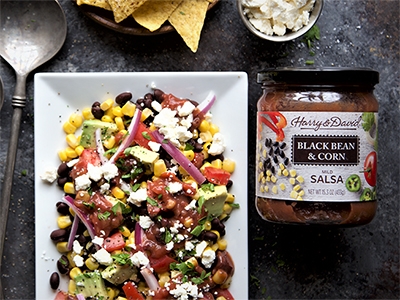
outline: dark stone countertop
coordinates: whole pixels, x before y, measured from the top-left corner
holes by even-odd
[[[251,299],[400,299],[399,262],[399,115],[400,82],[399,77],[399,0],[325,0],[323,12],[318,22],[321,34],[320,40],[314,43],[315,56],[311,56],[307,47],[301,39],[281,44],[264,41],[252,35],[241,23],[234,0],[222,0],[207,17],[202,33],[199,48],[195,55],[191,52],[176,33],[150,37],[129,36],[106,29],[84,16],[71,0],[60,0],[68,21],[68,34],[65,44],[55,58],[36,70],[36,72],[134,72],[157,71],[246,71],[249,77],[249,154],[255,147],[255,104],[261,91],[256,81],[256,73],[268,67],[287,66],[305,66],[306,60],[315,60],[314,66],[367,67],[380,71],[380,82],[376,87],[375,93],[380,103],[379,124],[380,131],[379,140],[380,145],[378,179],[380,201],[376,217],[369,225],[355,228],[327,228],[284,226],[271,224],[261,220],[254,208],[254,179],[249,179],[249,290]],[[27,88],[28,105],[24,108],[9,216],[1,275],[6,299],[31,299],[35,297],[34,250],[34,144],[33,73],[28,77]],[[0,115],[0,179],[3,179],[12,112],[10,101],[15,82],[14,71],[2,59],[0,73],[5,85],[5,103]],[[249,175],[254,173],[253,156],[249,157]]]

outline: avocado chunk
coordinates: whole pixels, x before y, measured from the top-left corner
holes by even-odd
[[[134,280],[137,278],[137,271],[136,267],[128,265],[124,265],[112,264],[102,271],[102,278],[115,285],[117,285],[121,284],[127,280],[129,279]]]
[[[152,167],[156,160],[157,161],[159,158],[159,154],[155,152],[149,150],[143,147],[139,146],[135,146],[128,149],[130,149],[130,154],[139,160],[139,161]]]
[[[85,298],[89,297],[93,297],[96,299],[102,299],[102,296],[105,300],[108,297],[106,287],[103,279],[99,271],[94,271],[92,272],[82,273],[76,276],[74,280],[76,284],[76,294],[82,294]]]
[[[208,190],[199,189],[199,193],[200,197],[204,197],[204,206],[206,209],[209,215],[216,217],[220,216],[222,214],[224,205],[227,197],[228,195],[227,189],[225,185],[215,185],[213,190],[206,189]]]
[[[95,130],[100,129],[102,141],[106,140],[112,136],[118,129],[115,123],[104,122],[97,119],[93,120],[84,120],[82,127],[82,132],[81,136],[80,145],[86,148],[96,148]]]

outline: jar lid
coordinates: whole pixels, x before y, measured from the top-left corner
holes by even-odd
[[[257,83],[286,83],[291,84],[324,85],[336,85],[340,84],[347,85],[374,85],[379,83],[379,72],[373,70],[368,68],[341,68],[337,67],[315,68],[303,68],[282,67],[280,68],[270,68],[257,74]]]

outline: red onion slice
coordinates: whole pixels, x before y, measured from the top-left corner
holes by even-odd
[[[140,272],[143,276],[148,286],[151,291],[157,291],[160,286],[157,279],[156,278],[151,270],[147,268],[143,268]]]
[[[87,228],[88,232],[92,239],[95,237],[95,231],[93,225],[90,220],[88,215],[85,213],[75,205],[74,200],[73,198],[69,196],[66,196],[62,198],[62,202],[66,203],[74,212],[76,216],[80,217],[79,218],[85,226]]]
[[[152,133],[154,137],[175,161],[177,161],[180,166],[182,166],[188,174],[192,176],[195,181],[200,184],[205,183],[206,179],[197,167],[191,163],[191,161],[178,149],[171,143],[167,140],[165,140],[163,135],[157,130]]]
[[[137,108],[136,109],[134,115],[129,126],[127,130],[128,132],[127,136],[124,139],[114,154],[110,159],[109,162],[114,163],[122,152],[131,145],[138,129],[138,127],[141,117],[141,112],[142,111]]]
[[[72,224],[70,233],[67,245],[67,249],[70,250],[72,249],[75,238],[79,224],[79,217],[75,216]]]
[[[210,110],[216,99],[216,98],[215,94],[211,91],[210,92],[207,96],[197,107],[201,112],[201,113],[205,114]]]
[[[139,222],[136,222],[135,227],[135,245],[137,246],[141,246],[144,239],[145,234],[143,229],[140,225]]]
[[[99,128],[97,128],[95,132],[95,136],[96,148],[99,155],[100,160],[102,164],[104,164],[109,160],[105,157],[105,153],[103,145],[101,139],[101,129]]]

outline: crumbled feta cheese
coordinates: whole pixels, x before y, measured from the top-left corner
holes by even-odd
[[[131,191],[127,201],[139,207],[141,206],[141,203],[147,199],[147,189],[145,188],[140,188],[136,191],[132,192]]]
[[[161,144],[156,142],[150,141],[149,140],[148,145],[153,152],[158,152],[160,150]]]
[[[225,147],[226,147],[223,135],[221,133],[217,132],[218,133],[215,133],[212,140],[211,145],[208,151],[209,154],[213,155],[217,155],[221,154],[225,151]]]
[[[104,241],[104,238],[103,238],[96,236],[92,239],[92,243],[94,244],[98,244],[96,245],[102,246]]]
[[[118,175],[118,167],[115,165],[111,163],[107,163],[103,165],[102,165],[101,169],[103,173],[103,175],[106,180],[110,180]]]
[[[43,181],[46,181],[50,183],[53,183],[57,178],[58,177],[57,170],[56,168],[52,168],[54,169],[49,169],[44,172],[40,177]]]
[[[244,11],[252,25],[261,32],[270,35],[275,34],[281,36],[287,32],[287,29],[294,32],[297,31],[304,26],[308,24],[310,13],[314,6],[315,0],[242,0]]]
[[[68,162],[67,161],[67,165],[69,168],[73,168],[71,167],[75,166],[76,162],[77,164],[79,160],[79,158],[77,158],[72,160]]]
[[[170,227],[170,232],[174,234],[175,234],[179,233],[178,229],[183,227],[183,224],[178,221],[174,222],[174,223],[172,227]]]
[[[192,298],[197,299],[199,295],[198,291],[198,287],[190,281],[181,284],[177,284],[175,288],[175,289],[169,291],[169,293],[175,297],[176,298],[183,300],[192,299],[189,297],[194,297]]]
[[[182,117],[190,115],[193,111],[194,111],[195,107],[190,101],[185,101],[183,105],[181,105],[183,106],[178,108],[178,115]]]
[[[73,245],[73,250],[76,254],[80,254],[83,249],[83,248],[77,240],[74,240]]]
[[[110,188],[110,184],[106,182],[107,183],[102,184],[100,187],[100,191],[103,195],[104,194],[108,192]]]
[[[92,165],[93,164],[88,164],[87,168],[89,177],[94,181],[98,181],[102,178],[103,174],[102,169],[101,167]]]
[[[83,257],[79,255],[75,255],[73,258],[73,260],[76,266],[78,267],[82,267],[84,265],[84,261]]]
[[[139,222],[140,226],[144,229],[148,229],[150,226],[154,224],[154,223],[151,219],[150,217],[146,216],[140,216],[139,218]]]
[[[214,261],[216,256],[214,251],[211,249],[206,249],[202,254],[202,263],[206,268],[210,268]]]
[[[102,248],[96,252],[92,255],[96,260],[98,262],[101,264],[105,265],[109,265],[112,264],[113,260],[109,252],[108,252],[103,248]]]
[[[172,241],[170,241],[170,242],[166,244],[166,250],[168,251],[172,250],[174,246],[174,242]]]
[[[149,260],[145,254],[143,252],[139,251],[138,251],[130,258],[133,264],[134,265],[139,268],[142,266],[146,266],[149,264]]]
[[[162,109],[162,107],[160,103],[156,101],[152,101],[151,104],[151,106],[155,111],[160,112]]]
[[[191,241],[186,241],[185,244],[185,249],[186,251],[190,251],[194,249],[195,246],[194,245]]]
[[[182,190],[182,184],[179,182],[169,182],[167,186],[168,187],[168,191],[173,194],[176,193],[177,193]]]
[[[90,187],[91,183],[91,181],[88,174],[87,173],[77,177],[75,180],[75,190],[79,191],[80,190],[85,190]]]
[[[203,241],[196,245],[195,253],[196,252],[195,256],[197,257],[201,257],[202,254],[205,249],[208,245],[206,241]]]
[[[196,209],[196,204],[197,202],[194,198],[185,208],[185,210]]]

